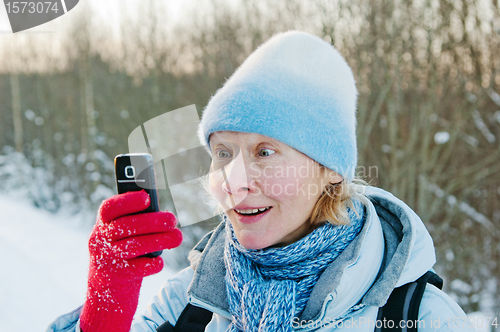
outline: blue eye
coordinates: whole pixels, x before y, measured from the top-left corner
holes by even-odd
[[[222,159],[226,158],[231,157],[230,153],[224,150],[217,150],[215,153],[217,157]]]
[[[270,149],[262,149],[259,151],[259,155],[262,156],[269,156],[275,153],[275,151]]]

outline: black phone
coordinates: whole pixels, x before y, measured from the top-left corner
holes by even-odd
[[[116,156],[114,160],[117,189],[118,194],[133,191],[139,191],[144,190],[149,194],[151,203],[148,208],[138,213],[159,212],[159,203],[156,186],[154,164],[152,155],[145,153],[133,153],[131,154],[121,154]],[[157,251],[155,252],[146,254],[145,257],[156,257],[161,255],[162,251]]]

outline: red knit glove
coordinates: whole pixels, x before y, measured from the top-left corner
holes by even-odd
[[[182,235],[179,229],[175,228],[176,224],[175,216],[169,212],[159,212],[130,215],[146,209],[150,203],[150,196],[144,191],[130,192],[114,196],[104,201],[100,208],[96,223],[89,240],[90,261],[87,294],[80,318],[80,327],[83,332],[129,332],[138,303],[140,288],[144,277],[160,272],[163,267],[163,261],[161,257],[138,257],[145,254],[165,249],[169,249],[179,246],[182,240]]]

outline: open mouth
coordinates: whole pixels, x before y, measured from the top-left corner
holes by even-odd
[[[238,215],[245,216],[255,216],[264,213],[270,209],[271,209],[271,206],[269,206],[269,207],[257,209],[247,210],[241,210],[233,209]]]

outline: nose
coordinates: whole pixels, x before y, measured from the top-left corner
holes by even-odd
[[[248,174],[246,170],[246,163],[243,157],[241,151],[230,163],[222,168],[222,172],[224,179],[222,185],[222,189],[227,193],[234,196],[238,196],[238,200],[242,200],[247,195],[250,190],[250,185],[251,179],[249,179]]]

